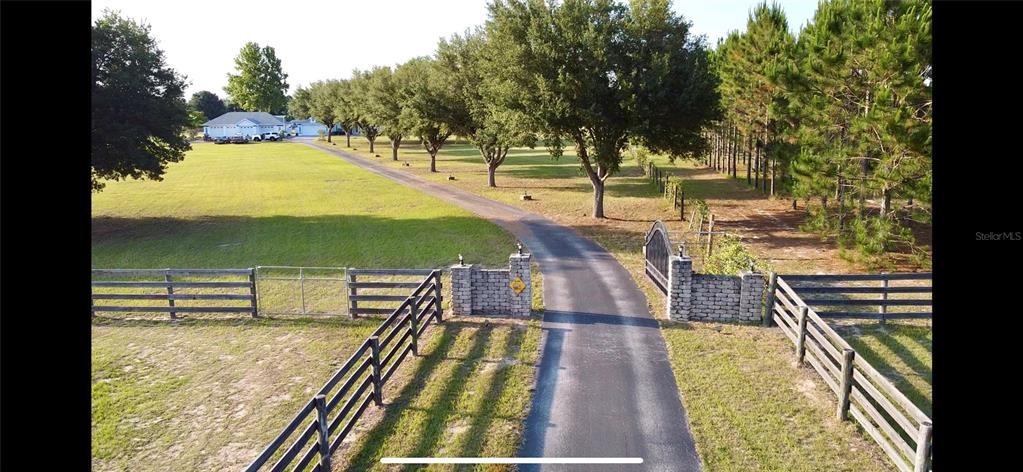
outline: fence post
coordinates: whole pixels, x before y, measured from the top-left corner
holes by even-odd
[[[837,417],[840,421],[844,421],[848,419],[848,412],[850,404],[850,398],[853,376],[853,363],[855,354],[854,350],[847,348],[843,350],[841,386],[837,413]]]
[[[886,278],[882,280],[882,286],[883,290],[881,296],[882,303],[878,308],[880,316],[880,325],[884,327],[886,320],[886,305],[883,303],[887,301],[888,295],[887,291],[889,286],[889,280]],[[882,271],[881,275],[886,275],[886,273]]]
[[[327,471],[331,470],[330,457],[329,432],[329,425],[327,417],[326,404],[326,397],[322,393],[314,397],[315,408],[317,413],[318,433],[318,446],[320,457],[319,465],[321,470]]]
[[[373,385],[374,387],[373,391],[374,401],[377,406],[382,406],[382,392],[379,337],[377,336],[370,337],[371,347],[371,357]]]
[[[346,268],[346,284],[348,289],[349,299],[348,310],[350,319],[354,319],[357,315],[357,302],[352,298],[357,296],[357,285],[356,276],[351,274],[352,268]]]
[[[807,319],[808,307],[804,305],[799,307],[799,331],[797,341],[797,359],[799,363],[803,362],[805,355],[805,342],[807,331]]]
[[[773,308],[775,303],[775,294],[777,286],[777,273],[772,271],[769,275],[767,298],[767,302],[764,310],[763,325],[767,327],[773,326],[774,322],[774,312]]]
[[[257,272],[255,267],[248,269],[250,270],[249,277],[250,298],[252,315],[253,318],[258,317],[257,285]]]
[[[442,284],[440,271],[435,271],[432,275],[435,279],[435,287],[434,291],[436,302],[435,300],[436,319],[437,323],[443,323],[442,314]]]
[[[165,275],[164,279],[167,284],[166,289],[168,296],[168,303],[170,307],[175,307],[175,302],[173,298],[174,291],[172,286],[170,285],[172,280],[170,273],[169,274],[170,268],[166,269]],[[177,317],[175,311],[170,311],[169,314],[171,319],[176,319]]]
[[[916,454],[914,462],[914,472],[927,472],[930,460],[930,454],[931,446],[930,442],[932,437],[932,423],[925,421],[921,423],[916,439]]]
[[[417,333],[418,323],[417,319],[418,315],[418,303],[416,297],[408,297],[407,302],[408,300],[411,318],[409,329],[411,337],[411,347],[414,356],[418,356],[418,337]]]
[[[304,296],[304,267],[299,267],[300,292],[301,314],[304,315],[306,314],[306,306]]]
[[[712,255],[713,241],[714,234],[713,232],[714,220],[714,216],[712,212],[709,217],[708,235],[708,239],[706,253],[706,258],[708,258]]]

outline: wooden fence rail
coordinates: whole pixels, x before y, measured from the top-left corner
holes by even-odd
[[[932,305],[931,298],[889,298],[894,294],[932,294],[932,286],[890,286],[891,281],[932,280],[932,273],[921,273],[857,274],[845,275],[786,275],[785,280],[799,293],[813,297],[805,299],[806,303],[815,309],[817,315],[823,318],[841,318],[876,319],[883,325],[887,319],[895,319],[933,318],[931,311],[889,312],[888,307],[928,307]],[[823,285],[845,282],[879,282],[878,286]],[[845,297],[852,294],[879,294],[877,299],[853,298]],[[843,307],[877,307],[872,311],[843,311],[849,309]]]
[[[407,296],[393,294],[393,289],[403,288],[417,288],[421,282],[404,280],[394,280],[393,277],[420,277],[430,275],[433,271],[429,269],[360,269],[348,268],[346,272],[346,281],[348,288],[348,310],[350,318],[365,314],[388,314],[393,312],[393,307],[378,308],[360,307],[358,302],[402,302]],[[392,289],[389,293],[379,293],[378,289]]]
[[[432,321],[442,323],[441,270],[424,270],[428,277],[416,283],[415,289],[405,299],[360,346],[276,437],[243,471],[253,472],[263,469],[271,460],[276,459],[268,470],[275,472],[284,470],[303,471],[310,467],[312,471],[326,472],[331,470],[331,456],[350,432],[371,402],[381,407],[383,400],[383,388],[408,354],[418,355],[418,341]],[[375,275],[387,275],[375,270]]]
[[[836,415],[839,420],[847,420],[850,415],[880,446],[901,472],[922,472],[930,470],[932,425],[931,419],[862,357],[807,304],[787,282],[788,276],[782,277],[772,273],[768,296],[768,302],[765,323],[777,325],[796,347],[797,359],[810,365],[821,377],[838,398]],[[798,280],[810,280],[805,276],[797,276]],[[875,278],[862,278],[858,280],[880,280]]]
[[[249,313],[254,317],[258,315],[255,272],[254,268],[247,269],[92,269],[93,304],[91,309],[93,317],[98,312],[167,312],[173,320],[180,313]],[[178,306],[176,301],[210,301],[214,300],[249,301],[246,306],[203,305],[187,306]],[[163,300],[167,305],[122,305],[118,304],[96,305],[96,300]],[[165,289],[159,293],[113,293],[102,291],[96,292],[95,288],[154,289]],[[176,293],[175,289],[241,289],[241,293]],[[98,277],[113,277],[162,278],[162,281],[128,280],[94,280]],[[246,281],[201,280],[174,280],[174,277],[182,277],[212,279],[246,277]]]
[[[681,183],[681,178],[670,174],[659,169],[653,162],[647,164],[646,174],[650,181],[655,184],[656,190],[672,203],[672,208],[679,216],[679,221],[685,221],[685,193],[684,188]]]

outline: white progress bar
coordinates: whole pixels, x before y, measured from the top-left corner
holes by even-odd
[[[554,457],[546,457],[472,458],[453,457],[449,458],[413,457],[398,458],[394,457],[384,457],[379,461],[383,464],[643,464],[643,458],[639,457],[566,457],[562,458]]]

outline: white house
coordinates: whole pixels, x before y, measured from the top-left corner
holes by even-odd
[[[203,129],[205,134],[212,138],[239,136],[255,136],[271,132],[283,132],[286,125],[284,120],[265,112],[228,112],[203,124]]]
[[[302,120],[294,120],[288,123],[287,128],[289,131],[294,132],[299,136],[306,137],[317,137],[321,131],[326,134],[327,129],[325,125],[318,122],[313,118]],[[344,132],[340,124],[335,124],[332,129],[335,136]],[[360,135],[358,126],[352,128],[352,135]]]
[[[325,125],[317,122],[313,118],[302,120],[294,120],[288,123],[288,130],[295,132],[297,136],[312,137],[318,136],[321,131],[325,134],[327,129]]]

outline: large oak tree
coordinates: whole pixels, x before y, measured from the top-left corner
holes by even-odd
[[[488,170],[488,186],[496,187],[495,171],[506,159],[511,148],[517,146],[532,145],[535,139],[524,116],[514,110],[499,106],[508,89],[506,83],[491,80],[490,70],[505,66],[501,61],[492,61],[487,48],[485,32],[481,29],[461,35],[454,35],[449,39],[441,41],[438,47],[436,62],[451,85],[453,96],[449,114],[450,124],[455,133],[468,139],[479,152]]]
[[[236,74],[228,74],[228,84],[224,89],[231,102],[248,111],[260,111],[281,114],[287,111],[288,100],[286,94],[289,86],[286,80],[288,76],[282,69],[281,61],[276,55],[274,48],[270,46],[260,47],[258,43],[248,42],[243,46],[235,60]]]
[[[184,135],[191,122],[184,96],[185,78],[166,65],[164,55],[151,35],[149,25],[121,17],[117,12],[106,11],[92,26],[92,131],[91,170],[93,191],[101,191],[104,186],[102,179],[147,178],[160,181],[168,163],[182,160],[190,146]]]
[[[497,0],[489,5],[488,38],[495,43],[491,53],[505,66],[492,71],[504,84],[510,96],[501,105],[531,118],[534,129],[546,136],[555,156],[560,154],[559,137],[569,137],[593,188],[593,218],[604,218],[603,200],[606,181],[619,170],[623,150],[630,141],[673,156],[687,156],[706,147],[701,129],[719,115],[716,77],[710,71],[708,54],[703,38],[690,35],[689,23],[671,11],[668,0],[635,0],[627,7],[610,0],[567,0],[558,4],[539,0]]]

